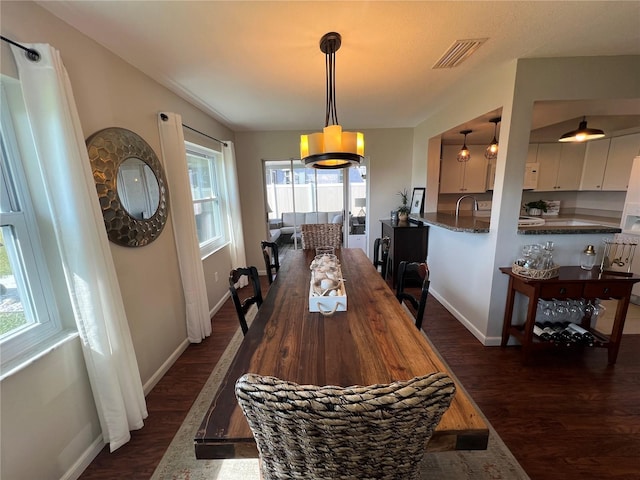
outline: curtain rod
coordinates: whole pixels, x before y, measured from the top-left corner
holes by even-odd
[[[3,36],[0,36],[0,39],[13,45],[24,50],[28,59],[32,61],[37,61],[40,59],[40,55],[38,51],[34,49],[29,48],[22,45]]]
[[[228,145],[227,143],[223,141],[204,133],[189,126],[183,123],[182,126],[197,133],[215,141],[227,147]],[[163,121],[167,121],[169,117],[165,114],[161,112],[160,116]]]

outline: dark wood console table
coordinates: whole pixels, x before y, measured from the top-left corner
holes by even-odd
[[[502,336],[501,347],[506,346],[510,336],[517,338],[522,343],[523,362],[528,363],[532,350],[550,347],[550,342],[540,341],[533,335],[538,299],[584,299],[592,301],[596,299],[617,299],[618,303],[611,333],[607,340],[598,345],[608,349],[608,364],[615,364],[619,350],[622,333],[633,286],[636,282],[640,282],[640,275],[625,276],[602,273],[598,268],[588,271],[576,266],[562,266],[558,277],[542,280],[525,278],[512,272],[511,267],[501,267],[500,271],[509,276],[509,281]],[[516,291],[528,297],[527,317],[524,326],[512,326],[513,307]],[[586,317],[582,321],[581,327],[594,332],[589,323],[590,319]],[[607,337],[599,332],[595,332],[600,337]]]
[[[418,225],[408,222],[393,222],[390,220],[381,220],[382,226],[382,237],[386,236],[390,238],[390,249],[389,253],[391,269],[392,285],[395,286],[398,266],[401,261],[416,262],[426,262],[428,247],[428,236],[429,226],[425,225]]]

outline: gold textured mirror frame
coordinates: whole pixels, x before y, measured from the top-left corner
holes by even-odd
[[[112,127],[98,131],[87,138],[86,143],[100,205],[109,240],[120,245],[130,247],[146,246],[158,237],[166,224],[169,206],[167,183],[163,168],[152,148],[136,133],[123,128]],[[135,218],[141,215],[133,215],[126,209],[118,190],[119,169],[123,162],[133,158],[141,160],[153,173],[157,185],[152,185],[155,211],[147,218]]]

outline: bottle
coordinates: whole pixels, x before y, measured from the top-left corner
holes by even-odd
[[[533,330],[534,335],[540,338],[541,340],[546,341],[551,341],[551,337],[550,333],[546,330],[545,330],[543,326],[540,322],[536,322],[534,325]]]
[[[596,341],[594,336],[588,331],[582,327],[574,323],[570,323],[567,328],[575,332],[580,335],[581,339],[581,343],[582,343],[588,346],[593,346]]]
[[[585,249],[581,255],[581,268],[585,270],[590,270],[594,267],[596,259],[596,252],[593,245],[587,245]]]

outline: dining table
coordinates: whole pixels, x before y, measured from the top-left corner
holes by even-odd
[[[251,430],[236,400],[234,389],[236,380],[246,373],[269,375],[301,384],[348,386],[388,383],[439,371],[451,374],[448,367],[426,335],[415,327],[414,320],[396,298],[393,292],[361,248],[341,248],[336,250],[347,296],[347,309],[328,315],[309,311],[311,271],[310,266],[315,256],[315,250],[290,250],[282,261],[280,269],[226,373],[194,437],[195,453],[197,459],[258,458],[258,452]],[[453,401],[436,428],[427,446],[427,451],[478,450],[487,449],[489,430],[485,419],[453,374],[457,389]],[[424,321],[428,326],[428,309]]]

